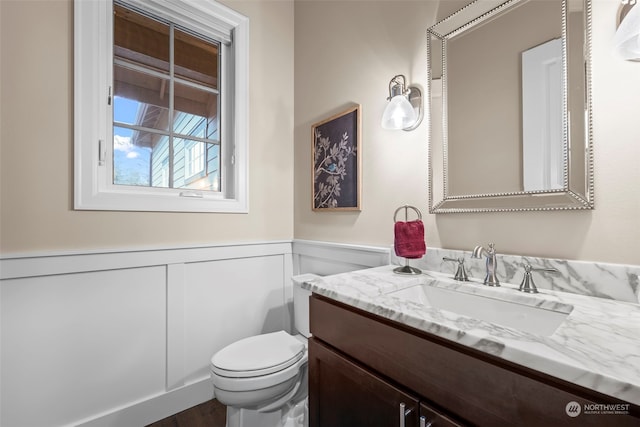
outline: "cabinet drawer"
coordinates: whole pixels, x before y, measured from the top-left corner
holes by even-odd
[[[428,334],[314,294],[311,298],[310,316],[311,332],[315,338],[321,340],[382,375],[391,379],[460,419],[479,426],[499,426],[512,425],[537,427],[542,425],[565,426],[640,426],[640,419],[633,416],[617,415],[585,415],[574,418],[567,416],[566,407],[571,401],[582,405],[589,403],[626,403],[499,359]],[[639,408],[631,406],[632,414]]]
[[[424,416],[424,426],[423,426],[421,421],[420,427],[460,427],[464,426],[455,421],[451,418],[441,413],[433,408],[429,406],[424,403],[420,403],[420,415],[422,419]]]

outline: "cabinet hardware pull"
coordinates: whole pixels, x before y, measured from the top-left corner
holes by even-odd
[[[405,427],[405,422],[406,416],[410,414],[413,410],[414,409],[406,409],[406,407],[405,403],[400,403],[399,407],[400,427]]]
[[[431,421],[427,423],[426,420],[427,419],[423,416],[420,417],[419,427],[430,427],[432,426],[432,422]]]

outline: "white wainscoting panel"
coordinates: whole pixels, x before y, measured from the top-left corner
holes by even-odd
[[[294,274],[313,273],[323,276],[385,265],[389,264],[390,251],[388,247],[378,247],[337,243],[301,240],[293,240]]]
[[[184,342],[185,330],[185,312],[186,308],[184,295],[186,286],[185,283],[185,264],[169,264],[167,267],[167,304],[166,308],[167,312],[167,345],[166,390],[169,391],[184,386],[185,382],[184,360],[185,360]]]
[[[193,263],[186,266],[185,308],[185,338],[184,342],[185,362],[185,380],[188,384],[208,377],[210,359],[215,352],[241,338],[285,329],[289,322],[284,297],[284,260],[282,255],[266,257]]]
[[[29,426],[56,426],[72,424],[77,420],[164,391],[166,302],[164,266],[72,274],[6,280],[2,282],[2,332],[2,417],[1,424],[8,427]]]
[[[209,363],[213,354],[230,343],[247,336],[284,329],[292,330],[292,275],[308,272],[325,275],[388,264],[389,249],[385,248],[307,241],[275,241],[190,247],[115,250],[52,254],[2,255],[0,259],[0,427],[111,426],[137,427],[149,424],[212,398],[213,388],[209,379]]]
[[[5,256],[0,259],[0,424],[4,427],[107,426],[143,426],[213,398],[213,389],[208,377],[210,356],[227,344],[253,334],[280,329],[290,324],[287,295],[291,293],[292,259],[290,240],[258,243],[244,243],[198,247]]]

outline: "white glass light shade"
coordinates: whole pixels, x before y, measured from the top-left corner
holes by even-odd
[[[395,95],[390,101],[383,114],[381,124],[384,129],[395,130],[399,130],[408,128],[414,125],[418,118],[415,110],[405,95]]]
[[[622,58],[628,60],[636,60],[640,59],[640,7],[635,4],[629,11],[620,24],[613,39],[616,53]]]

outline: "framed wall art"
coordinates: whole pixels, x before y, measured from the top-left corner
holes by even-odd
[[[312,126],[312,193],[313,197],[312,205],[313,211],[360,211],[361,185],[361,105],[356,105]]]

